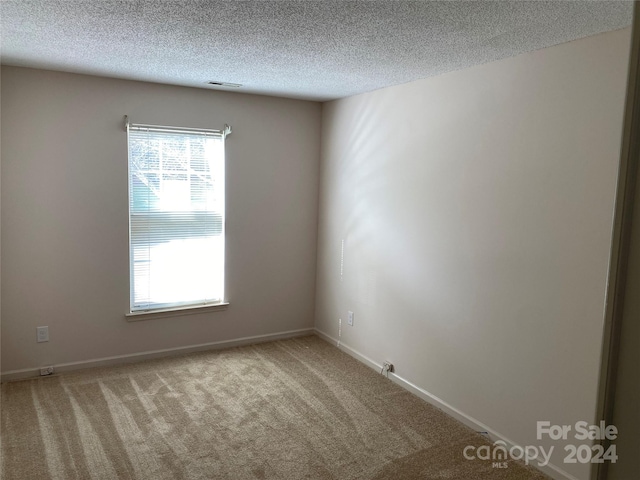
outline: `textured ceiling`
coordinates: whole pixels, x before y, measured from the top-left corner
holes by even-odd
[[[631,22],[632,2],[565,1],[451,2],[419,1],[149,1],[124,0],[0,0],[2,64],[23,66],[207,88],[206,81],[215,80],[244,84],[238,91],[317,100],[334,99],[406,82],[503,58],[626,26]]]

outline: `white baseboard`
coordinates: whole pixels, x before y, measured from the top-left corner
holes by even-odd
[[[500,440],[506,443],[508,449],[518,444],[481,422],[450,405],[441,399],[401,377],[393,373],[389,373],[389,379],[395,383],[443,411],[457,420],[476,431],[481,432],[487,432],[489,439],[493,442]],[[357,360],[379,372],[381,371],[382,365],[377,363],[371,359],[340,341],[315,328],[315,333],[324,340],[336,346]],[[544,467],[533,466],[555,480],[581,480],[553,464],[550,463]]]
[[[110,366],[137,362],[152,359],[186,354],[200,351],[215,350],[278,340],[315,334],[314,328],[309,328],[255,336],[215,342],[165,349],[141,352],[137,353],[92,359],[83,361],[58,364],[53,364],[56,374],[94,367]],[[40,367],[34,367],[25,369],[3,372],[0,378],[2,382],[35,377],[39,376]]]

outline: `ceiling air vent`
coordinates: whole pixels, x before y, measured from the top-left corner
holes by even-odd
[[[208,85],[235,88],[238,88],[242,86],[241,84],[217,81],[211,81],[207,82]]]

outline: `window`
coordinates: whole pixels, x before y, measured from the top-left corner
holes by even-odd
[[[224,131],[190,129],[130,124],[127,119],[129,171],[130,305],[131,313],[224,303],[225,213],[225,137],[232,130],[226,125]]]

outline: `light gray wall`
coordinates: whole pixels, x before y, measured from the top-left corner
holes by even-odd
[[[2,367],[5,372],[21,369],[261,335],[313,327],[317,225],[317,209],[321,108],[318,103],[127,81],[2,66],[1,100],[2,104]],[[122,121],[127,113],[133,122],[220,129],[226,122],[234,128],[227,142],[227,290],[230,306],[227,311],[128,323],[124,316],[129,304],[127,166],[127,143]],[[37,345],[35,326],[49,325],[50,342]]]
[[[2,279],[1,271],[2,273],[1,264],[1,212],[0,215],[0,372],[2,372],[2,315],[1,292],[1,277]],[[1,211],[1,169],[2,163],[2,144],[1,133],[0,136],[0,213]],[[0,67],[0,93],[1,91],[1,83],[2,71]],[[2,99],[0,94],[0,113],[2,109]],[[1,114],[0,117],[0,132],[2,131],[2,127]],[[1,408],[1,401],[0,406]]]
[[[594,422],[614,195],[621,137],[629,38],[629,29],[599,35],[508,59],[325,104],[323,117],[316,310],[316,328],[378,363],[392,361],[397,374],[519,445],[552,445],[536,439],[536,420],[568,425],[580,420]],[[564,465],[561,444],[557,444],[554,462],[581,480],[589,477],[587,465]],[[347,310],[355,311],[355,326],[346,326]]]

